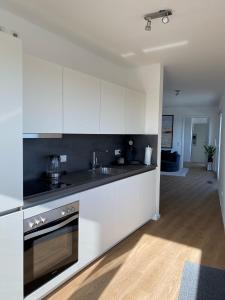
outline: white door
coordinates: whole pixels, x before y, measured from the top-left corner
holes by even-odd
[[[126,91],[125,112],[125,121],[126,133],[129,134],[144,134],[145,132],[145,102],[146,98],[144,94],[137,92],[133,90],[127,89]]]
[[[125,134],[125,88],[108,82],[102,81],[101,84],[101,104],[100,125],[100,129],[101,133],[108,134]]]
[[[8,215],[2,216],[0,218],[0,269],[0,299],[9,300],[23,300],[23,212],[19,211],[21,212],[12,213]]]
[[[64,133],[99,133],[100,113],[100,80],[94,77],[69,69],[65,68],[63,72],[63,90],[64,124]]]
[[[0,32],[0,135],[1,139],[0,148],[0,199],[0,213],[23,205],[23,194],[22,190],[23,182],[22,147],[22,45],[21,40],[5,33]]]
[[[207,124],[195,124],[193,125],[192,138],[192,157],[191,161],[195,163],[199,163],[206,164],[207,160],[207,156],[205,153],[204,145],[208,145],[209,131],[209,125]]]
[[[23,105],[24,113],[24,133],[62,133],[63,118],[62,103],[62,67],[35,57],[28,55],[24,55],[24,101]]]

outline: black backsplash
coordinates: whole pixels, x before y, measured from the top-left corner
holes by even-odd
[[[150,145],[153,149],[152,161],[155,165],[157,161],[157,145],[158,135],[102,135],[65,134],[62,138],[56,139],[24,139],[24,181],[39,178],[46,171],[48,162],[48,156],[52,154],[63,155],[67,155],[67,162],[62,164],[62,171],[70,172],[89,169],[93,151],[99,151],[98,156],[100,162],[105,165],[108,165],[115,160],[114,149],[121,149],[123,157],[126,150],[126,146],[131,137],[134,141],[134,145],[136,148],[136,160],[144,161],[145,146]],[[108,150],[108,152],[104,151]]]

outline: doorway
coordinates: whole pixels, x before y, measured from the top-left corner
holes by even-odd
[[[197,163],[201,164],[206,165],[207,161],[207,156],[204,149],[204,145],[208,145],[209,139],[209,125],[208,118],[193,118],[192,121],[192,137],[191,158],[191,162],[193,163]]]
[[[223,116],[221,112],[219,115],[219,128],[218,141],[218,145],[217,160],[217,177],[219,181],[220,175],[220,169],[221,153],[221,141],[222,135],[221,137],[222,132],[222,128]]]

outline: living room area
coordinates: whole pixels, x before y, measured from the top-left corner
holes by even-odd
[[[180,176],[185,177],[188,173],[190,168],[197,165],[204,168],[209,171],[217,171],[218,167],[218,163],[220,138],[220,134],[219,130],[220,126],[220,119],[216,105],[201,106],[200,104],[192,105],[185,105],[182,101],[178,102],[182,95],[180,92],[177,96],[175,91],[174,96],[174,100],[169,102],[167,98],[164,99],[162,122],[162,132],[161,155],[161,175],[170,176]]]

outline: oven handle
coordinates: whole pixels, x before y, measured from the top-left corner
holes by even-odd
[[[49,228],[44,229],[39,231],[28,234],[24,236],[24,240],[28,240],[32,238],[40,236],[44,234],[52,232],[63,227],[68,224],[72,221],[76,219],[78,219],[79,215],[77,214],[67,219],[60,223]]]

